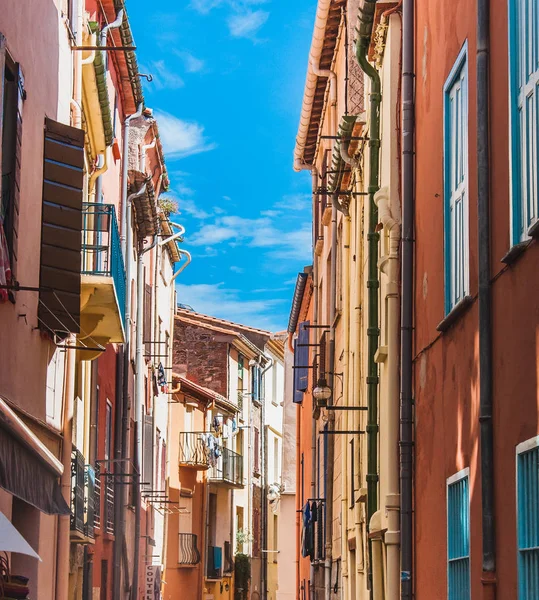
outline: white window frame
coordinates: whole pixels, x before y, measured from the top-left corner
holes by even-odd
[[[509,60],[509,106],[510,112],[509,127],[511,238],[511,244],[515,245],[528,240],[535,228],[539,226],[539,175],[537,166],[539,162],[539,56],[534,56],[534,47],[537,48],[539,33],[538,14],[524,17],[526,35],[523,35],[517,8],[522,4],[522,0],[508,0],[509,22],[508,50]],[[532,166],[529,174],[526,167],[528,160],[528,135],[530,128],[526,122],[522,127],[522,121],[531,122],[535,137],[531,141],[532,155],[528,163]],[[523,53],[527,55],[527,60],[536,62],[534,71],[526,74],[518,57]],[[531,99],[531,115],[527,119],[528,113],[525,107],[527,99]]]
[[[471,549],[471,543],[472,539],[471,530],[471,504],[470,481],[470,470],[468,466],[446,479],[446,540],[447,544],[446,561],[447,591],[447,595],[449,599],[449,540],[447,531],[449,520],[449,488],[454,484],[466,478],[468,479],[468,508],[470,519],[469,543],[470,545],[468,558],[470,567],[469,570],[470,579],[469,584],[471,595],[471,575],[472,571],[471,566],[471,558],[472,554]]]
[[[536,436],[516,445],[515,462],[515,489],[516,511],[515,509],[516,519],[515,523],[516,527],[516,549],[517,571],[517,597],[520,600],[519,593],[520,595],[520,584],[519,577],[520,573],[519,562],[520,552],[518,524],[519,526],[519,489],[518,480],[519,456],[523,454],[539,447],[539,436]]]
[[[445,304],[445,313],[449,314],[459,302],[469,295],[469,158],[468,103],[469,99],[468,88],[468,46],[466,40],[445,82],[443,90],[444,168],[444,236]],[[451,118],[450,104],[453,94],[459,91],[463,94],[461,119],[453,122]],[[462,172],[462,179],[455,188],[454,184],[457,174],[455,170],[458,164]],[[460,123],[460,140],[461,152],[459,153],[456,143],[459,139],[455,128]],[[457,229],[456,222],[457,209],[462,223],[462,228]]]

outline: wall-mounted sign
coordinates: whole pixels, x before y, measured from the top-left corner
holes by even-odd
[[[145,584],[146,588],[144,600],[162,600],[161,591],[161,571],[160,566],[154,565],[147,565],[146,568]]]

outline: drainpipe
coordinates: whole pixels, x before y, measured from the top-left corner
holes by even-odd
[[[490,600],[496,598],[496,537],[494,495],[494,451],[492,373],[492,335],[490,269],[490,207],[489,186],[490,182],[489,161],[490,140],[489,135],[489,109],[490,87],[489,81],[490,23],[490,0],[478,0],[477,11],[477,160],[478,186],[478,254],[479,272],[478,277],[479,329],[480,403],[481,476],[482,504],[482,544],[483,548],[482,569],[483,598]]]
[[[415,136],[414,111],[414,0],[403,0],[402,47],[402,219],[401,329],[400,450],[401,510],[401,600],[412,600],[413,582],[413,453],[413,321],[414,264],[414,214],[415,210],[414,165]]]
[[[71,506],[71,466],[75,381],[76,353],[74,348],[75,342],[75,336],[71,335],[66,342],[67,352],[63,398],[64,413],[63,418],[63,426],[62,457],[63,471],[60,481],[62,495],[67,504]],[[69,567],[70,563],[70,515],[60,515],[58,519],[58,534],[56,576],[56,600],[68,600]]]
[[[147,150],[152,149],[156,146],[156,138],[154,138],[152,142],[149,144],[142,145],[140,150],[139,163],[139,169],[142,173],[146,173],[145,164],[146,154]]]
[[[118,28],[122,25],[124,13],[124,11],[122,8],[118,13],[116,19],[111,23],[107,25],[101,30],[100,37],[100,46],[107,46],[107,37],[110,30]],[[108,56],[107,51],[103,50],[102,53],[103,64],[105,69],[105,74],[107,70]]]
[[[316,462],[317,420],[313,415],[311,425],[311,454],[312,458],[311,475],[311,498],[317,497],[316,490]],[[313,322],[314,326],[318,324],[318,308],[319,304],[318,291],[318,257],[313,251],[313,300],[314,304],[313,311],[314,317]],[[314,165],[311,171],[312,181],[312,193],[314,201],[313,212],[318,209],[318,196],[317,192],[318,184],[318,170]],[[313,563],[310,564],[310,579],[311,597],[315,598],[315,569]],[[314,328],[314,332],[318,340],[318,330]],[[314,388],[317,382],[313,381],[312,386]],[[316,235],[315,237],[315,245],[316,243]]]
[[[343,365],[343,399],[342,403],[344,408],[341,420],[345,431],[349,430],[350,419],[349,412],[346,408],[349,404],[350,327],[350,279],[349,275],[350,261],[350,236],[351,220],[350,216],[343,216],[343,264],[342,268],[343,278],[343,310],[342,314],[344,342]],[[349,508],[349,500],[348,495],[350,479],[354,477],[353,473],[349,474],[348,461],[348,443],[342,443],[341,448],[341,516],[342,522],[341,545],[341,562],[343,583],[342,588],[342,600],[346,600],[349,596],[348,534]]]
[[[138,600],[138,594],[140,551],[141,511],[141,497],[143,472],[142,471],[143,463],[142,459],[143,447],[143,422],[145,391],[144,380],[145,363],[144,358],[144,341],[143,337],[144,329],[143,325],[144,317],[143,307],[144,299],[144,255],[155,247],[159,237],[155,235],[151,245],[140,250],[137,257],[137,295],[135,361],[136,366],[135,379],[135,405],[136,425],[135,448],[135,465],[138,475],[138,480],[135,486],[135,522],[134,545],[133,579],[131,593],[131,600]]]
[[[368,327],[367,331],[368,343],[367,395],[368,404],[367,441],[367,522],[370,523],[371,518],[378,508],[378,384],[379,380],[377,364],[374,359],[378,348],[379,332],[379,294],[378,249],[379,235],[376,230],[378,223],[378,210],[374,200],[374,195],[379,189],[380,110],[381,98],[381,82],[377,71],[368,61],[367,55],[372,32],[376,0],[362,0],[359,9],[359,25],[356,55],[359,65],[371,81],[369,123],[369,181],[368,190],[369,196],[368,255]],[[369,564],[369,578],[372,584],[372,559]],[[372,557],[372,545],[370,551]]]
[[[326,520],[325,561],[325,600],[331,600],[332,586],[331,576],[332,570],[333,502],[334,437],[335,419],[334,411],[330,409],[328,416],[328,431],[326,477]],[[335,331],[334,322],[336,314],[336,263],[337,241],[337,193],[332,196],[332,213],[331,230],[332,234],[330,272],[330,299],[329,316],[330,324],[329,361],[330,387],[333,392],[329,402],[334,403],[335,376]]]
[[[375,194],[374,200],[378,207],[380,221],[389,233],[389,251],[388,262],[382,268],[388,276],[387,293],[387,355],[386,360],[388,409],[386,419],[386,430],[383,442],[387,449],[387,494],[385,498],[385,509],[387,517],[387,530],[384,536],[387,556],[386,593],[386,600],[398,600],[400,588],[400,549],[399,512],[400,504],[398,462],[399,420],[399,314],[400,310],[399,295],[399,267],[400,223],[391,206],[387,187],[383,188]]]
[[[129,455],[129,400],[131,372],[130,343],[132,324],[131,312],[132,308],[131,286],[132,274],[133,233],[132,224],[132,201],[146,192],[146,184],[143,184],[137,192],[127,196],[127,154],[123,155],[123,172],[126,176],[125,186],[122,190],[122,195],[125,192],[126,220],[122,222],[122,230],[126,233],[125,244],[126,292],[125,321],[124,325],[125,337],[125,342],[123,346],[123,382],[121,402],[121,437],[119,441],[119,446],[116,450],[116,457],[120,459],[120,472],[126,472]],[[125,485],[119,480],[115,487],[115,496],[116,500],[115,507],[117,520],[116,525],[114,551],[113,589],[113,598],[120,598],[124,595],[121,590],[123,551],[123,546],[126,542],[125,537],[126,524],[125,501]],[[124,141],[128,135],[127,126],[124,130]],[[126,143],[123,150],[127,152]]]
[[[124,120],[123,134],[122,165],[122,177],[121,181],[122,189],[121,220],[121,246],[125,264],[128,265],[127,240],[127,236],[132,227],[131,218],[131,204],[128,200],[128,167],[129,145],[129,130],[131,121],[138,118],[142,115],[143,107],[142,103],[138,105],[136,113],[129,116]]]
[[[267,435],[266,413],[265,409],[266,405],[266,397],[262,398],[261,413],[261,429],[263,437],[262,442],[262,450],[261,454],[262,470],[262,522],[263,526],[262,533],[262,548],[268,551],[268,546],[267,542],[268,520],[267,500],[268,486],[267,481],[268,477],[267,450]],[[267,599],[267,585],[268,557],[271,556],[267,553],[263,553],[261,591],[261,596],[262,600]],[[261,383],[265,375],[274,365],[273,358],[265,356],[268,361],[267,365],[261,373],[260,377]]]

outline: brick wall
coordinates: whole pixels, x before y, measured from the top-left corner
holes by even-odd
[[[173,362],[174,372],[187,377],[191,381],[210,389],[226,397],[228,396],[228,347],[229,343],[223,336],[207,329],[176,320],[174,332]]]

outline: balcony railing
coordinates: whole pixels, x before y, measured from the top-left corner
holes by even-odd
[[[71,518],[70,522],[72,531],[76,531],[84,535],[85,531],[84,523],[85,493],[85,465],[83,456],[75,447],[72,451],[71,464]]]
[[[193,566],[199,564],[201,560],[201,555],[197,545],[197,535],[189,533],[179,533],[179,554],[178,563],[182,565]]]
[[[207,442],[207,434],[200,432],[181,432],[179,435],[179,462],[181,466],[188,466],[206,470],[209,466],[210,449]]]
[[[82,274],[109,277],[113,279],[122,320],[125,326],[126,274],[121,249],[120,238],[114,205],[95,203],[83,203]]]
[[[222,575],[222,547],[208,546],[207,563],[207,578],[212,579],[220,579]]]
[[[215,459],[215,465],[211,467],[210,474],[210,478],[216,482],[221,482],[232,486],[241,487],[243,486],[243,456],[225,447],[220,448],[221,454],[218,458]]]
[[[83,536],[94,538],[94,528],[99,527],[99,513],[100,509],[99,486],[99,481],[93,468],[89,465],[85,464],[83,455],[74,447],[72,451],[71,470],[71,476],[72,480],[71,487],[71,531],[77,532]]]
[[[110,477],[107,477],[102,488],[104,492],[104,529],[107,534],[114,534],[114,489],[112,481],[110,481]]]

